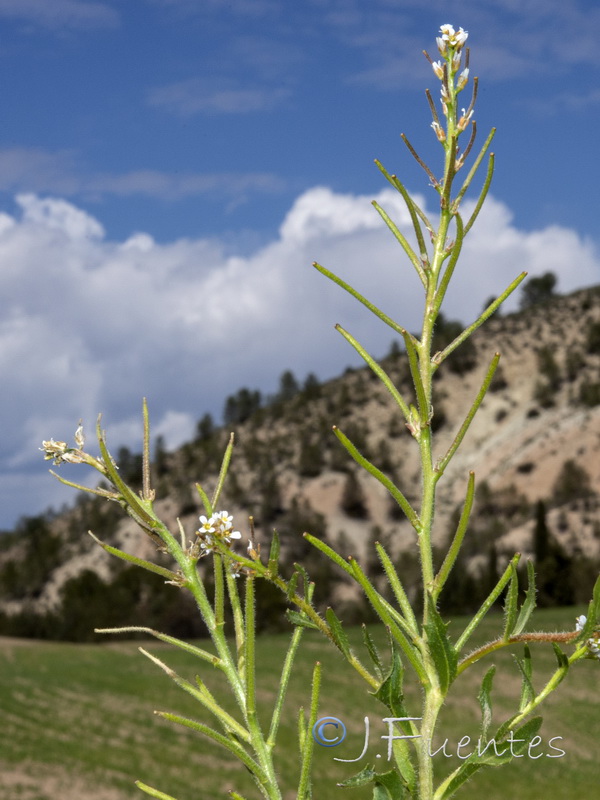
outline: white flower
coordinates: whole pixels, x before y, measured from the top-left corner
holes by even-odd
[[[229,530],[232,526],[232,516],[226,511],[215,513],[212,518],[214,522],[214,524],[224,531]]]
[[[582,615],[576,619],[576,630],[578,631],[582,631],[587,621],[587,620],[586,616]]]
[[[463,47],[468,37],[468,32],[461,27],[458,31],[454,30],[453,26],[449,24],[440,26],[440,32],[442,36],[436,40],[441,52],[440,41],[441,41],[444,48],[444,54],[448,45],[453,48],[457,48],[459,49]]]
[[[233,530],[233,517],[225,511],[215,513],[208,519],[203,515],[199,517],[201,525],[197,533],[198,537],[202,540],[200,546],[203,551],[203,556],[209,552],[218,550],[216,545],[218,540],[225,544],[229,545],[232,539],[240,539],[242,535],[239,531]]]
[[[198,532],[201,534],[207,535],[215,531],[214,522],[214,516],[211,516],[208,520],[206,516],[203,515],[199,517],[201,524],[200,528]]]

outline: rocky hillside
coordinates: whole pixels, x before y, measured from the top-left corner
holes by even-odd
[[[600,561],[600,286],[551,299],[508,316],[495,316],[443,364],[436,375],[433,424],[436,454],[445,453],[476,395],[491,358],[497,350],[502,356],[493,384],[462,445],[439,485],[435,538],[441,546],[447,538],[465,493],[468,471],[475,471],[478,492],[456,598],[478,593],[472,589],[492,577],[515,551],[553,561],[541,575],[540,599],[551,595],[561,569],[562,602],[582,602]],[[409,580],[416,552],[412,530],[384,488],[370,476],[360,472],[330,430],[336,424],[374,464],[395,480],[406,495],[418,504],[418,450],[388,392],[367,367],[347,370],[342,376],[322,384],[310,376],[300,387],[290,372],[282,376],[280,394],[264,405],[257,394],[244,388],[226,401],[226,427],[217,428],[207,416],[198,423],[196,438],[172,453],[156,442],[154,468],[157,513],[174,529],[178,516],[192,536],[200,511],[195,481],[208,488],[214,483],[230,429],[235,432],[236,448],[222,504],[234,517],[237,527],[247,532],[247,516],[253,515],[259,540],[276,527],[291,558],[309,559],[317,571],[323,568],[300,536],[304,529],[326,537],[347,554],[355,554],[376,574],[368,544],[376,539],[387,542]],[[126,580],[111,559],[87,536],[86,531],[141,557],[155,557],[155,545],[113,504],[99,498],[80,498],[70,511],[22,521],[17,531],[0,539],[0,632],[48,634],[38,618],[55,619],[87,592],[118,580],[130,592],[137,609],[152,606],[157,586],[131,589],[130,570]],[[381,363],[405,396],[412,399],[412,388],[406,357],[395,342]],[[135,483],[140,481],[140,458],[122,449],[118,455],[121,474]],[[351,613],[352,594],[349,587],[327,573],[327,591],[337,593]],[[441,320],[435,333],[439,350],[456,335],[456,323]],[[62,635],[72,639],[68,623],[63,623]]]

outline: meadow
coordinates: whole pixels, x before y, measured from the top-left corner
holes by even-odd
[[[206,800],[225,796],[233,788],[250,798],[258,796],[243,767],[232,763],[227,753],[192,731],[169,723],[153,714],[155,708],[209,723],[208,715],[137,649],[142,645],[192,682],[198,673],[215,693],[227,689],[210,667],[159,641],[120,641],[115,637],[98,637],[102,644],[78,645],[0,639],[0,799],[5,800],[126,800],[143,796],[133,783],[137,778],[181,800]],[[369,695],[359,676],[352,672],[341,656],[315,633],[308,631],[295,668],[281,730],[277,762],[286,787],[285,800],[293,800],[297,781],[297,723],[292,709],[308,704],[312,669],[316,660],[324,664],[320,715],[340,718],[347,727],[347,738],[338,748],[315,747],[315,800],[365,800],[373,795],[367,788],[347,789],[336,787],[336,782],[350,777],[370,763],[381,773],[386,770],[387,746],[383,707]],[[464,790],[463,798],[538,800],[573,800],[581,796],[596,797],[599,777],[597,749],[600,745],[600,718],[597,705],[599,665],[596,660],[577,663],[543,708],[542,744],[531,754],[499,769],[481,770]],[[460,675],[444,709],[433,751],[448,741],[444,751],[434,756],[436,768],[445,773],[458,764],[457,744],[464,735],[477,739],[480,711],[476,698],[483,672],[494,662],[498,668],[493,696],[494,718],[499,725],[506,717],[520,691],[519,673],[512,654],[521,654],[515,646]],[[286,635],[263,635],[258,642],[258,697],[267,714],[287,644]],[[576,615],[586,609],[564,608],[537,611],[536,630],[573,629]],[[534,685],[539,689],[557,662],[550,646],[533,645]],[[501,626],[498,616],[490,615],[481,628],[477,643],[492,638]],[[418,714],[418,690],[407,672],[405,689],[409,710]],[[358,759],[365,742],[365,716],[369,716],[370,732],[368,752],[355,763],[340,763],[333,758]],[[371,626],[375,642],[384,645],[387,634],[381,626]],[[350,640],[362,651],[361,629],[349,629]],[[466,622],[460,618],[452,620],[450,631],[458,634]]]

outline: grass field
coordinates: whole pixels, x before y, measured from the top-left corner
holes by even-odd
[[[258,797],[243,768],[231,762],[227,753],[188,730],[173,726],[152,714],[153,709],[166,710],[209,722],[203,711],[160,670],[138,652],[139,642],[112,642],[99,645],[68,645],[0,639],[0,800],[124,800],[145,797],[132,783],[138,778],[181,800],[206,800],[225,796],[232,787],[251,798]],[[502,768],[479,772],[460,796],[467,799],[569,800],[598,797],[600,730],[598,698],[600,663],[586,660],[573,668],[556,694],[546,704],[538,759],[524,757]],[[347,739],[338,749],[316,747],[314,800],[364,800],[372,795],[365,789],[340,789],[335,783],[354,774],[370,762],[385,772],[386,753],[384,709],[369,696],[360,678],[348,668],[340,655],[311,632],[307,632],[288,698],[289,713],[282,724],[278,766],[285,788],[285,800],[292,800],[297,779],[296,708],[308,704],[312,668],[317,659],[325,666],[320,715],[342,718],[348,729]],[[447,737],[446,753],[435,756],[436,767],[444,774],[457,766],[456,745],[464,734],[476,739],[479,710],[476,697],[483,671],[493,662],[487,660],[484,669],[473,668],[458,679],[440,720],[438,748]],[[287,636],[264,636],[258,641],[259,700],[269,710],[287,642]],[[493,698],[496,722],[501,722],[514,707],[511,701],[520,691],[520,680],[511,656],[507,651],[493,659],[498,667]],[[154,641],[143,645],[192,681],[197,671],[216,694],[225,688],[208,666],[175,649]],[[562,609],[536,612],[538,629],[573,628],[575,616],[584,609]],[[533,646],[535,687],[539,688],[556,663],[551,647]],[[364,716],[369,716],[371,730],[368,754],[356,763],[337,763],[333,758],[357,758],[364,747]],[[417,713],[418,694],[407,672],[406,687],[410,710]],[[499,619],[491,617],[480,634],[483,641],[498,631]],[[382,644],[386,635],[382,629],[373,626],[373,637]],[[553,744],[566,752],[562,757],[549,745],[550,738],[561,736]],[[354,642],[361,642],[360,630],[349,631]],[[455,620],[451,630],[461,631],[461,620]]]

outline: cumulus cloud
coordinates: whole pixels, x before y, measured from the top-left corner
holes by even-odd
[[[365,196],[337,194],[327,187],[314,187],[298,197],[282,221],[278,237],[246,257],[233,255],[217,240],[187,238],[160,245],[147,233],[136,233],[124,241],[109,241],[99,221],[64,199],[19,195],[17,215],[0,214],[0,368],[5,389],[0,399],[0,413],[5,421],[0,469],[4,497],[14,498],[3,506],[2,524],[8,524],[20,513],[34,513],[38,504],[66,497],[60,487],[37,492],[45,466],[37,449],[44,438],[70,439],[81,416],[90,431],[100,410],[112,444],[139,448],[141,397],[148,397],[155,430],[173,447],[192,434],[195,422],[208,410],[219,419],[225,396],[244,385],[272,392],[283,369],[292,368],[301,379],[310,370],[326,379],[357,359],[332,326],[339,321],[376,355],[387,353],[393,334],[351,298],[309,267],[314,259],[343,277],[391,316],[413,330],[418,328],[422,301],[420,284],[399,246]],[[519,230],[508,207],[490,197],[465,245],[445,312],[451,317],[472,321],[489,295],[497,295],[522,269],[534,274],[554,269],[563,292],[600,281],[600,256],[592,244],[571,230],[555,226],[533,231]],[[375,198],[406,231],[409,218],[398,194],[385,189]],[[33,503],[23,502],[29,487],[35,495]]]

